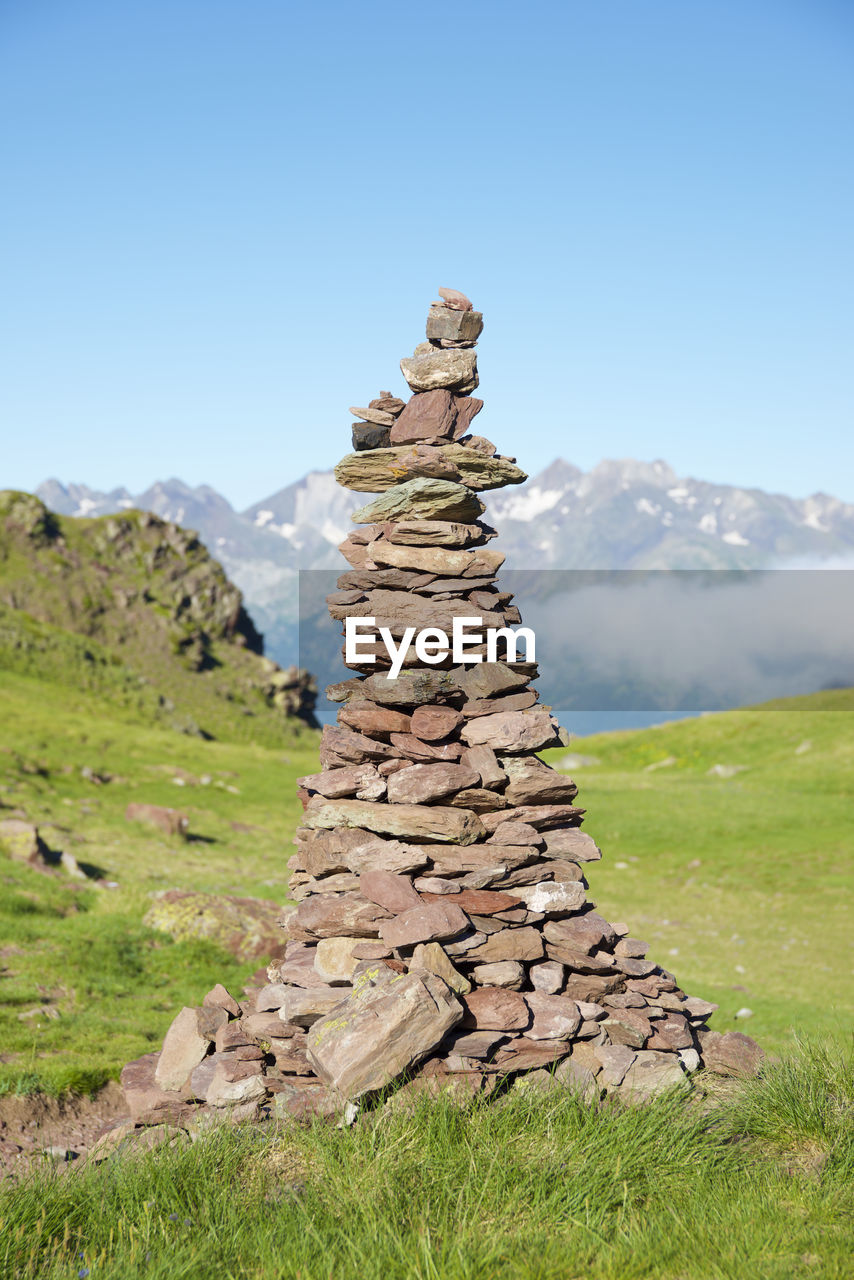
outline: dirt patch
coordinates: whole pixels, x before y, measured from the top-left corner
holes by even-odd
[[[37,1163],[48,1161],[57,1166],[70,1166],[84,1156],[107,1126],[127,1112],[121,1088],[117,1082],[111,1081],[93,1097],[50,1098],[44,1095],[8,1096],[0,1098],[0,1179],[20,1177]]]

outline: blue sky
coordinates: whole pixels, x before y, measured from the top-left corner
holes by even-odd
[[[680,473],[803,495],[820,489],[854,501],[852,392],[854,8],[847,0],[593,0],[409,4],[272,0],[0,0],[0,279],[0,487],[32,488],[46,476],[138,491],[159,477],[211,483],[240,508],[348,451],[350,404],[363,404],[382,388],[405,391],[397,361],[422,338],[427,305],[440,284],[465,289],[487,318],[480,349],[482,430],[533,473],[559,454],[587,468],[604,457],[666,458]]]

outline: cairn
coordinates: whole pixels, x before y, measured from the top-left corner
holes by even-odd
[[[411,646],[395,679],[381,627],[399,642],[407,628],[437,628],[450,635],[456,618],[481,618],[484,628],[510,628],[522,620],[496,579],[504,557],[488,545],[497,533],[484,522],[480,492],[525,481],[524,471],[471,428],[479,409],[476,344],[484,322],[464,294],[443,288],[428,314],[427,337],[400,366],[413,395],[406,403],[386,391],[354,413],[353,450],[335,469],[340,485],[378,497],[352,514],[356,527],[339,547],[349,566],[327,603],[333,620],[374,619],[351,668],[358,674],[326,692],[339,706],[336,725],[323,728],[319,772],[300,779],[304,818],[290,863],[292,907],[283,920],[286,948],[241,1002],[217,986],[198,1008],[181,1010],[161,1050],[127,1066],[122,1079],[134,1123],[187,1122],[201,1107],[251,1117],[267,1106],[280,1115],[331,1114],[403,1078],[410,1091],[452,1088],[467,1097],[523,1072],[549,1087],[563,1082],[592,1098],[614,1091],[641,1098],[686,1082],[701,1065],[724,1074],[756,1071],[762,1052],[746,1035],[712,1033],[705,1024],[717,1005],[684,994],[671,973],[646,958],[647,945],[596,912],[586,895],[585,865],[602,857],[591,836],[582,831],[576,784],[539,759],[536,752],[568,741],[534,689],[537,667],[503,648],[503,659],[471,644],[481,663],[423,662]]]

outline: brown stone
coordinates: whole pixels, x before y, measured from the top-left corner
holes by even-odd
[[[576,1001],[558,994],[547,994],[537,990],[527,993],[524,997],[534,1019],[526,1033],[531,1040],[569,1039],[575,1034],[581,1021],[581,1017]]]
[[[565,972],[563,964],[553,961],[545,961],[538,964],[532,965],[529,971],[529,978],[535,990],[547,994],[556,994],[560,992],[563,986],[565,978]]]
[[[575,881],[560,883],[544,881],[538,884],[517,886],[515,892],[530,911],[547,914],[559,914],[578,910],[585,904],[585,891],[582,883]],[[554,956],[557,960],[563,957]]]
[[[360,794],[360,798],[376,799],[385,793],[386,785],[373,765],[368,763],[328,770],[297,779],[297,784],[311,793],[316,793],[328,798],[341,798]]]
[[[601,1022],[601,1026],[613,1044],[626,1045],[635,1049],[640,1049],[645,1045],[650,1036],[651,1028],[649,1020],[636,1010],[630,1009],[611,1012],[608,1017]]]
[[[527,1029],[531,1022],[531,1014],[523,996],[518,992],[509,990],[503,987],[479,987],[462,998],[464,1010],[462,1025],[466,1028],[474,1028],[478,1030],[501,1030],[506,1031]]]
[[[410,734],[403,734],[393,733],[390,739],[392,746],[403,755],[407,756],[415,763],[426,763],[432,761],[443,761],[454,762],[460,760],[464,747],[457,741],[452,741],[441,743],[428,743]]]
[[[541,959],[544,953],[543,939],[539,931],[532,927],[527,926],[518,928],[504,928],[488,937],[484,943],[467,952],[467,959],[481,963],[490,963],[506,960],[533,961]]]
[[[180,1090],[185,1086],[192,1071],[206,1055],[218,1029],[228,1021],[228,1015],[224,1008],[208,1006],[201,1009],[188,1007],[183,1008],[173,1021],[166,1034],[155,1072],[155,1082],[161,1088],[167,1090]]]
[[[420,942],[437,941],[456,938],[471,926],[467,915],[450,901],[439,900],[428,905],[423,903],[383,923],[380,927],[380,935],[384,942],[395,948],[410,946]]]
[[[502,839],[498,829],[503,822],[523,822],[532,826],[539,832],[544,832],[553,827],[580,821],[586,811],[582,808],[564,804],[560,805],[525,806],[512,807],[490,816],[485,820],[483,825],[490,834],[498,832],[498,840]]]
[[[525,968],[517,961],[508,960],[499,962],[479,965],[473,970],[472,976],[477,986],[496,987],[518,990],[523,986],[525,979]]]
[[[565,944],[577,951],[588,955],[601,948],[613,945],[616,940],[616,935],[607,920],[596,912],[591,910],[568,918],[547,922],[544,928],[544,936],[548,942]]]
[[[506,775],[501,767],[493,750],[488,745],[483,744],[467,748],[462,752],[460,760],[479,775],[483,787],[489,789],[497,789],[502,787],[506,780]]]
[[[601,860],[601,852],[591,837],[577,827],[566,827],[561,829],[544,831],[543,836],[546,845],[545,854],[551,858],[565,858],[578,862],[588,862]]]
[[[560,745],[557,723],[545,707],[538,705],[523,711],[498,713],[467,720],[460,732],[463,739],[468,745],[487,744],[497,751],[518,753],[543,749],[547,747]]]
[[[620,1087],[620,1094],[631,1100],[642,1102],[671,1088],[688,1089],[691,1085],[676,1053],[655,1052],[646,1050],[636,1053],[633,1061],[623,1077]]]
[[[222,984],[217,984],[205,995],[202,1006],[223,1008],[231,1017],[238,1017],[241,1011],[238,1003],[230,994]]]
[[[410,717],[406,714],[366,700],[354,700],[342,707],[338,713],[339,722],[362,734],[374,737],[385,736],[393,732],[408,733],[410,729]]]
[[[335,986],[350,983],[357,965],[361,957],[356,954],[360,941],[359,937],[345,936],[321,938],[314,952],[312,969],[315,984],[319,980],[322,984]]]
[[[468,311],[472,310],[472,304],[469,298],[460,291],[449,288],[440,287],[438,291],[443,303],[434,303],[433,306],[443,305],[449,308],[464,311]]]
[[[461,995],[468,993],[471,989],[471,984],[454,966],[442,946],[435,941],[416,945],[409,966],[410,970],[425,969],[443,979],[454,992]]]
[[[341,1095],[351,1099],[386,1085],[433,1050],[462,1016],[462,1007],[445,982],[434,974],[422,970],[398,976],[378,985],[365,981],[355,984],[352,995],[330,1017],[319,1020],[309,1033],[307,1051],[309,1060],[322,1081]]]
[[[511,895],[496,891],[464,889],[454,896],[454,903],[468,913],[486,916],[511,909],[519,903],[520,899]],[[428,893],[421,896],[426,900],[432,899],[439,900],[439,896]]]
[[[122,1069],[120,1080],[126,1106],[134,1123],[142,1122],[144,1117],[147,1122],[165,1119],[184,1110],[184,1104],[191,1096],[189,1089],[168,1092],[157,1084],[155,1075],[160,1053],[149,1053],[129,1063]]]
[[[600,1080],[603,1085],[610,1088],[615,1088],[619,1086],[637,1056],[636,1052],[627,1045],[600,1044],[593,1047],[593,1053],[601,1066]]]
[[[393,445],[440,437],[451,437],[457,418],[457,413],[454,398],[446,388],[414,394],[404,408],[394,425],[389,438]]]
[[[617,991],[622,985],[621,975],[615,974],[606,977],[569,972],[563,992],[577,1001],[598,1002],[610,993]]]
[[[471,349],[441,351],[433,349],[400,360],[400,367],[405,379],[413,391],[427,391],[442,387],[465,393],[475,390],[478,384],[476,353]]]
[[[359,882],[362,895],[393,914],[399,914],[422,905],[421,899],[408,877],[391,873],[383,870],[364,871]]]
[[[376,937],[380,923],[389,918],[389,913],[365,897],[359,892],[348,892],[341,894],[314,894],[302,902],[288,924],[288,937],[298,941],[311,941],[317,938],[343,936]]]
[[[461,724],[463,719],[459,712],[451,707],[433,704],[416,707],[411,716],[411,732],[420,739],[431,742],[450,736]]]
[[[686,1018],[678,1014],[670,1013],[666,1017],[657,1019],[654,1024],[653,1033],[647,1046],[651,1050],[659,1050],[665,1052],[676,1051],[693,1047],[694,1041],[692,1032]]]
[[[455,343],[473,344],[482,333],[483,321],[482,314],[470,309],[463,310],[434,304],[428,314],[426,332],[428,340],[436,342],[444,340]]]
[[[412,767],[399,772],[387,780],[389,803],[419,805],[447,797],[467,787],[476,786],[480,776],[464,764],[438,763],[416,763]]]
[[[185,838],[189,828],[189,817],[184,813],[177,809],[150,804],[133,802],[127,805],[125,812],[126,820],[146,823],[155,826],[165,834]]]
[[[327,829],[340,826],[358,827],[393,836],[425,841],[453,842],[465,845],[473,843],[485,834],[479,817],[470,811],[447,807],[406,804],[382,804],[353,800],[328,801],[315,798],[308,805],[304,819],[307,827]],[[404,777],[412,770],[405,770],[391,778]]]
[[[539,832],[529,824],[510,820],[501,824],[487,839],[486,843],[491,845],[526,846],[536,846],[542,844],[542,838]],[[482,747],[475,750],[482,750]]]
[[[700,1049],[704,1067],[717,1074],[729,1076],[753,1076],[759,1073],[765,1053],[750,1037],[738,1032],[719,1033],[714,1031],[704,1030],[699,1033]]]
[[[573,782],[533,756],[507,756],[502,759],[502,765],[509,779],[504,795],[509,804],[516,805],[559,803],[572,803],[579,790]]]
[[[318,983],[314,988],[284,988],[283,1001],[278,1012],[282,1023],[293,1024],[302,1027],[309,1027],[332,1010],[342,1001],[347,998],[348,988]]]
[[[570,1054],[570,1044],[565,1041],[535,1041],[526,1036],[516,1038],[500,1049],[494,1060],[496,1068],[504,1072],[535,1070],[548,1066]]]

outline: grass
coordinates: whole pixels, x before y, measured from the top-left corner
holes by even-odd
[[[67,848],[84,865],[95,868],[118,887],[99,890],[58,876],[46,876],[0,854],[0,1091],[89,1091],[117,1074],[124,1062],[156,1047],[178,1008],[196,1002],[218,980],[238,989],[261,961],[242,965],[211,942],[178,942],[141,924],[153,891],[176,887],[286,901],[286,862],[299,808],[293,780],[316,766],[317,735],[303,730],[286,750],[209,741],[150,727],[113,710],[99,710],[88,695],[4,672],[0,681],[0,817],[20,811],[37,824],[51,849]],[[182,808],[190,816],[190,843],[124,820],[125,807],[132,800]],[[88,780],[84,770],[114,779],[99,786]]]
[[[189,1146],[132,1156],[120,1154],[71,1176],[40,1170],[29,1182],[0,1192],[0,1274],[31,1280],[89,1274],[95,1280],[225,1277],[229,1280],[481,1280],[636,1280],[850,1278],[854,1093],[851,1057],[806,1046],[771,1070],[766,1080],[720,1088],[708,1097],[664,1097],[645,1107],[609,1105],[597,1110],[562,1091],[544,1094],[517,1088],[501,1103],[458,1110],[449,1102],[430,1102],[410,1112],[379,1110],[345,1131],[326,1123],[274,1131],[221,1129]]]

